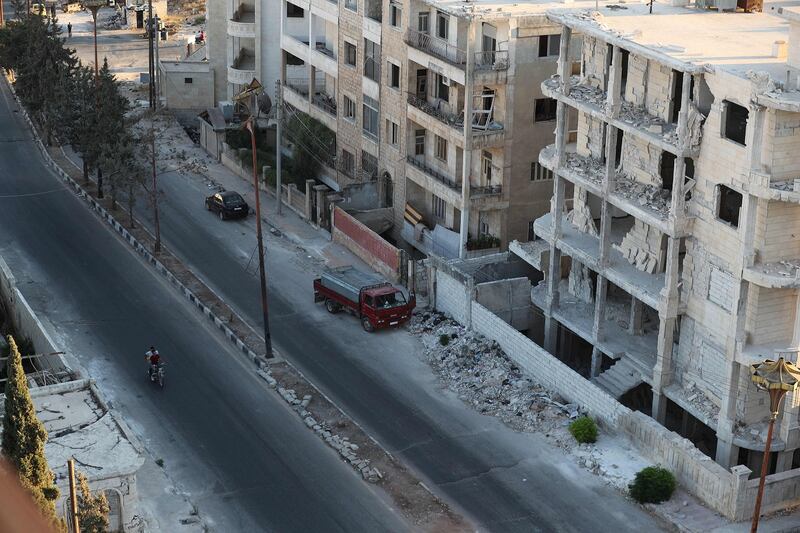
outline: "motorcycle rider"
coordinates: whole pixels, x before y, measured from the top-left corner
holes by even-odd
[[[150,349],[146,353],[146,357],[150,362],[150,366],[149,375],[151,379],[153,375],[158,369],[160,362],[160,355],[158,351],[154,346],[150,346]]]

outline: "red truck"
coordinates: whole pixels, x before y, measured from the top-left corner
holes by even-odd
[[[358,317],[364,330],[368,332],[388,327],[397,326],[409,320],[416,303],[414,294],[407,300],[403,291],[390,283],[375,275],[363,273],[350,266],[327,270],[313,282],[315,303],[324,302],[327,310],[332,314],[344,310]]]

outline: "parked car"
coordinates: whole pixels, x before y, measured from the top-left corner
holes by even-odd
[[[205,203],[206,208],[210,211],[217,213],[220,219],[224,220],[228,218],[243,218],[247,216],[249,212],[249,206],[239,193],[232,191],[225,191],[217,193],[206,198]]]

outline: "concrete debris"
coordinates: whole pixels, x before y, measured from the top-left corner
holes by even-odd
[[[758,264],[755,267],[758,271],[766,275],[783,277],[788,278],[800,278],[800,259],[792,259],[768,263]]]
[[[573,259],[573,264],[568,277],[568,291],[577,299],[586,303],[594,303],[594,294],[589,269],[581,263]]]
[[[780,181],[774,181],[770,183],[770,187],[777,190],[781,191],[792,192],[800,192],[800,178],[796,178],[792,180]]]
[[[563,423],[578,415],[580,411],[577,405],[560,403],[558,397],[522,374],[521,370],[510,361],[497,343],[467,330],[459,324],[435,312],[425,312],[413,316],[409,330],[421,337],[425,347],[424,354],[429,363],[442,381],[465,402],[481,413],[498,417],[515,430],[529,432],[562,433],[555,443],[565,449],[569,444],[569,436],[563,429]]]
[[[576,187],[574,194],[574,209],[569,212],[566,216],[567,220],[580,231],[594,236],[598,236],[598,232],[590,209],[587,203],[588,195],[587,191],[582,188]]]
[[[661,247],[662,233],[636,218],[634,225],[624,237],[620,244],[613,244],[613,247],[621,252],[628,262],[634,265],[638,269],[647,273],[654,274],[661,262],[663,251]]]
[[[668,214],[671,203],[671,192],[655,185],[641,183],[622,174],[618,174],[614,182],[614,193],[637,203],[641,206],[653,211],[662,218],[666,218]]]
[[[563,168],[581,175],[582,177],[598,184],[601,184],[605,176],[605,168],[602,162],[596,158],[580,156],[576,153],[569,152],[564,155],[563,164]]]
[[[371,483],[377,483],[384,476],[375,468],[370,468],[370,460],[359,458],[354,452],[359,451],[359,445],[349,442],[349,438],[333,434],[329,423],[317,420],[306,409],[313,399],[311,395],[304,395],[300,400],[293,389],[286,389],[282,387],[277,387],[278,394],[288,403],[303,421],[306,426],[313,431],[331,447],[338,452],[340,456],[362,475],[363,479]],[[266,381],[267,377],[274,381],[268,368],[257,371]]]

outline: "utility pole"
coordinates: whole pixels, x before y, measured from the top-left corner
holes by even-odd
[[[158,109],[160,101],[159,80],[160,80],[159,61],[160,26],[160,18],[156,16],[155,25],[155,43],[154,48],[155,52],[154,61],[154,82],[155,108]]]
[[[260,286],[260,294],[262,307],[265,347],[265,357],[270,360],[274,357],[273,353],[269,323],[266,279],[261,215],[260,204],[260,190],[258,178],[257,161],[257,155],[255,131],[255,123],[256,95],[254,94],[251,109],[251,115],[245,125],[246,129],[250,132],[251,138],[253,177],[255,192],[255,203],[257,234],[257,241],[259,264]],[[277,195],[280,203],[280,194]]]
[[[4,0],[0,0],[0,27],[2,27],[5,25],[4,6]]]
[[[276,130],[276,186],[277,208],[277,214],[281,216],[282,210],[282,154],[281,150],[282,140],[282,85],[280,80],[276,80],[276,119],[277,123]]]
[[[80,533],[80,528],[78,515],[77,498],[75,482],[74,459],[70,458],[68,462],[69,488],[70,492],[70,502],[69,506],[70,512],[70,519],[72,526],[72,533]]]
[[[158,202],[158,190],[156,164],[155,133],[155,113],[153,113],[151,121],[151,154],[153,201],[154,217],[155,234],[154,253],[157,254],[161,252],[161,245],[160,228]]]
[[[152,0],[148,0],[148,22],[146,26],[148,33],[148,47],[149,55],[148,53],[149,65],[149,105],[151,109],[155,109],[155,86],[154,82],[155,72],[153,41],[153,21]]]

